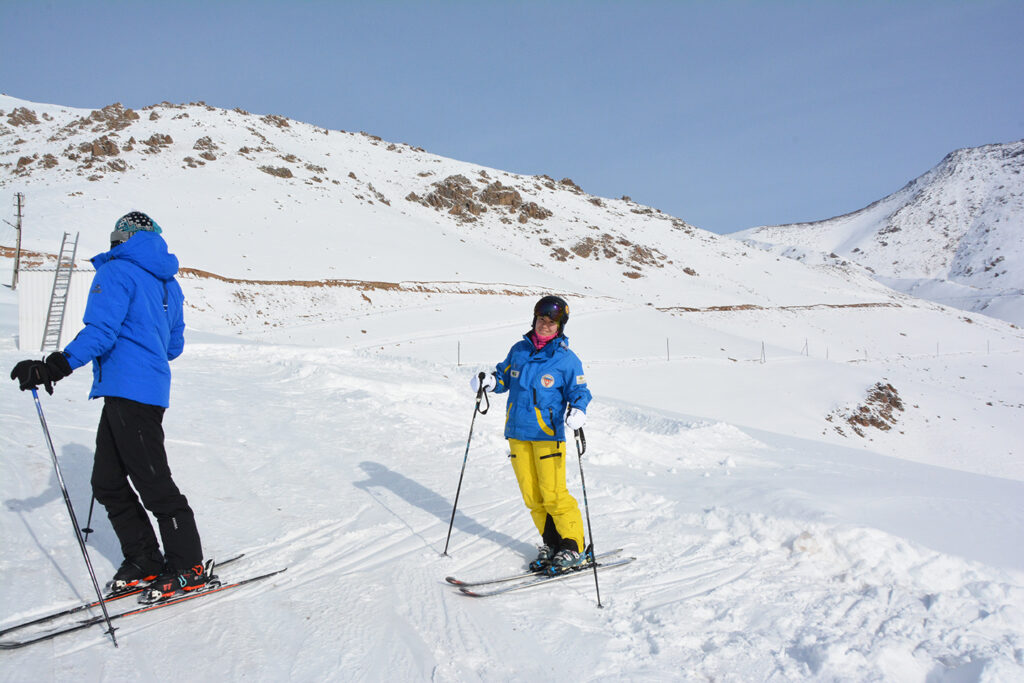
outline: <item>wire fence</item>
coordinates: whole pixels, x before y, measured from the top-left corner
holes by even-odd
[[[664,350],[659,352],[656,345],[649,342],[640,350],[636,346],[613,348],[607,343],[578,352],[586,365],[600,365],[620,363],[652,364],[661,363],[665,364],[715,360],[737,363],[765,364],[811,360],[841,363],[865,363],[952,357],[1024,354],[1024,334],[1015,344],[1013,340],[981,340],[975,345],[935,342],[933,347],[927,343],[917,345],[907,344],[900,348],[877,345],[845,345],[824,343],[814,344],[809,337],[791,347],[770,343],[766,340],[729,348],[719,346],[715,352],[706,346],[702,350],[687,352],[685,343],[673,342],[671,337],[664,338]],[[455,343],[454,358],[458,366],[479,366],[492,365],[501,358],[481,358],[481,346],[461,340]]]

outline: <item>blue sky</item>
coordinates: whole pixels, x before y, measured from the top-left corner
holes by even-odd
[[[0,92],[32,101],[95,109],[117,101],[134,108],[156,103],[202,101],[214,106],[281,115],[333,129],[370,132],[391,141],[413,144],[433,153],[520,173],[570,177],[590,193],[611,197],[626,195],[717,233],[760,225],[822,219],[856,210],[898,189],[956,148],[1024,139],[1024,1],[746,2],[301,2],[141,2],[0,0]]]

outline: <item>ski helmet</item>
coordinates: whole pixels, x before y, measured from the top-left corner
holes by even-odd
[[[559,297],[551,295],[543,296],[535,305],[534,310],[534,316],[532,326],[535,327],[537,318],[543,316],[555,321],[559,326],[559,335],[563,332],[566,323],[569,317],[569,308],[567,302],[563,299]]]

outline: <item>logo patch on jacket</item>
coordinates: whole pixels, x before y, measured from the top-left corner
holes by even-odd
[[[576,383],[579,384],[585,384],[586,382],[585,375],[578,375],[580,376],[576,376]]]
[[[555,382],[555,378],[550,374],[547,374],[541,377],[541,383],[544,388],[550,388],[554,386]]]
[[[97,294],[102,292],[101,287],[98,283],[93,289],[92,292]]]
[[[520,373],[519,372],[518,370],[512,370],[511,373],[511,377],[514,378],[518,378]]]

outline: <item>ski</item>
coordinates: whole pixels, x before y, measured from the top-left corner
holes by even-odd
[[[230,583],[217,585],[198,590],[189,594],[173,597],[148,605],[142,605],[136,608],[115,614],[110,616],[110,621],[147,612],[203,597],[265,579],[283,573],[288,568],[283,568],[271,572]],[[103,616],[96,616],[66,627],[47,632],[35,637],[17,641],[0,641],[0,650],[16,649],[40,642],[50,640],[59,636],[88,628],[97,625],[104,625],[106,621]]]
[[[66,616],[97,607],[101,604],[96,600],[61,610],[7,627],[0,630],[0,637],[27,627],[44,623]],[[119,592],[104,594],[104,602],[108,604],[130,596],[140,594],[148,586],[137,586]],[[242,553],[216,564],[218,568],[234,562],[242,558],[245,554]]]
[[[472,597],[488,597],[533,587],[564,579],[588,576],[593,570],[593,565],[589,564],[579,569],[563,573],[552,575],[541,574],[532,576],[524,581],[499,587],[491,590],[477,591],[467,587],[458,588],[462,594]],[[623,566],[634,561],[636,557],[627,557],[607,562],[598,562],[597,566],[603,570]]]
[[[542,575],[541,572],[528,571],[522,573],[494,578],[469,581],[461,580],[453,576],[445,577],[445,581],[450,584],[459,587],[472,587],[490,584],[507,582],[536,577]],[[613,550],[603,552],[598,554],[596,559],[599,561],[604,560],[617,555],[623,552],[623,548],[618,548]]]

